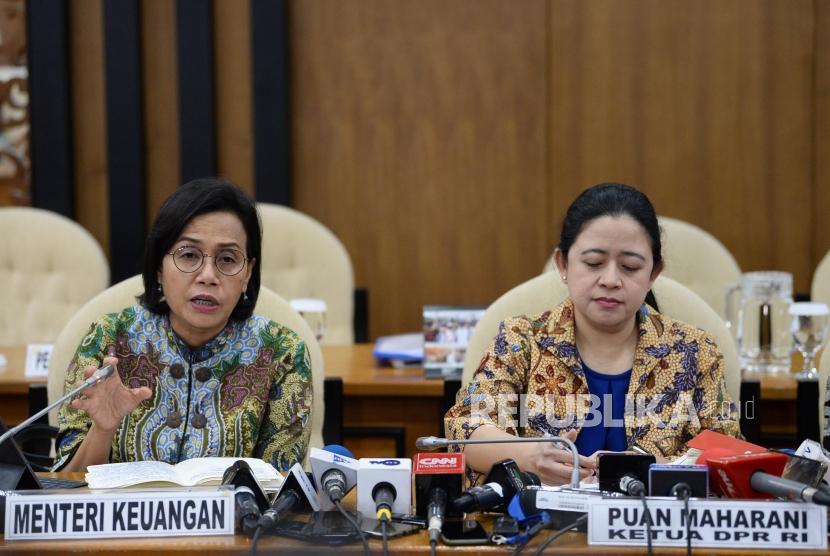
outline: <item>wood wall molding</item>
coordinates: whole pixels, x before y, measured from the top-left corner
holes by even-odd
[[[291,12],[293,108],[294,124],[294,206],[327,224],[344,242],[354,262],[357,284],[369,286],[371,336],[421,329],[423,303],[487,304],[510,287],[540,272],[550,244],[546,166],[546,7],[543,1],[522,2],[522,10],[502,1],[446,2],[439,0],[415,2],[294,2]]]

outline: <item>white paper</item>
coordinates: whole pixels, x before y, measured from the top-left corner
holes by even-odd
[[[29,344],[27,347],[27,352],[25,368],[25,376],[30,377],[47,377],[48,373],[49,361],[51,357],[54,345],[50,344]]]

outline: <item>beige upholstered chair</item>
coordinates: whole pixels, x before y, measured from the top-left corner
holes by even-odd
[[[321,343],[328,345],[353,344],[354,278],[351,260],[344,246],[331,231],[316,220],[296,210],[278,205],[259,203],[257,206],[261,216],[263,232],[262,257],[262,284],[273,290],[286,299],[307,298],[317,298],[326,301],[325,332]]]
[[[464,363],[462,384],[469,382],[487,348],[497,332],[499,323],[506,318],[523,314],[538,314],[556,306],[567,297],[568,291],[557,273],[547,272],[512,289],[491,304],[475,328],[469,343]],[[710,332],[724,355],[725,365],[724,371],[727,388],[736,405],[740,398],[741,371],[737,351],[724,322],[704,300],[689,288],[670,278],[661,275],[654,284],[653,291],[662,312],[681,321],[697,326]]]
[[[663,234],[662,249],[664,261],[663,276],[676,280],[699,295],[723,318],[725,317],[725,302],[727,289],[740,283],[741,270],[733,256],[720,241],[711,234],[692,224],[674,218],[659,216],[659,222]],[[544,271],[548,272],[556,269],[552,256],[546,264]]]
[[[811,288],[811,301],[823,303],[830,305],[830,252],[828,252],[820,262],[815,271],[813,276]]]
[[[81,308],[66,325],[58,337],[50,363],[48,382],[48,397],[51,402],[63,395],[65,372],[81,340],[88,331],[91,323],[102,315],[118,311],[137,302],[135,298],[143,292],[142,276],[137,275],[123,281],[102,292]],[[311,361],[314,393],[312,419],[312,429],[310,445],[316,447],[323,447],[322,431],[324,416],[324,406],[323,393],[325,374],[321,349],[314,334],[304,319],[282,298],[266,287],[261,287],[255,313],[291,328],[307,343]],[[57,409],[49,414],[50,424],[57,425]]]
[[[0,308],[0,346],[54,342],[63,326],[80,307],[109,284],[110,274],[108,262],[98,242],[82,226],[59,214],[41,209],[18,207],[0,208]]]

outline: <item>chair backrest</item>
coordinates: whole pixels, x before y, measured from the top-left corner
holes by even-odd
[[[740,283],[741,270],[734,257],[716,237],[699,227],[684,221],[660,215],[659,222],[663,233],[662,250],[664,261],[664,270],[662,275],[681,283],[696,293],[712,307],[721,318],[725,318],[726,297],[727,289]],[[545,265],[544,271],[548,272],[557,269],[552,256]]]
[[[499,323],[505,319],[522,314],[533,315],[554,307],[567,297],[568,291],[556,272],[548,272],[517,286],[503,295],[490,305],[476,326],[469,343],[464,362],[463,383],[469,382],[487,348],[497,332]],[[713,336],[724,357],[724,374],[727,388],[734,402],[739,404],[741,372],[738,354],[731,336],[723,321],[703,299],[689,288],[670,278],[661,275],[656,281],[652,290],[656,298],[661,312],[671,317],[706,330]]]
[[[305,298],[317,298],[326,301],[325,332],[321,341],[324,345],[341,345],[354,343],[354,275],[350,257],[342,243],[330,230],[316,220],[294,209],[274,204],[258,203],[257,207],[261,216],[263,232],[262,253],[262,284],[273,290],[286,299]]]
[[[93,236],[77,223],[56,213],[45,210],[25,207],[0,207],[0,282],[3,286],[0,290],[0,346],[36,343],[54,343],[64,323],[86,302],[108,286],[110,277],[109,265],[102,249]]]
[[[58,337],[50,362],[48,381],[48,397],[51,403],[63,395],[65,372],[80,342],[89,329],[90,324],[102,315],[118,311],[136,303],[136,297],[143,292],[142,276],[136,275],[121,282],[100,293],[80,309],[65,326]],[[292,308],[288,302],[266,287],[261,287],[254,313],[286,326],[296,332],[305,342],[308,348],[312,365],[313,395],[312,429],[310,446],[323,447],[322,430],[324,415],[324,403],[323,394],[325,373],[322,352],[314,333],[300,314]],[[49,414],[49,420],[52,425],[57,425],[57,409]]]
[[[828,252],[819,263],[813,275],[811,290],[811,300],[814,302],[824,303],[830,305],[830,252]]]

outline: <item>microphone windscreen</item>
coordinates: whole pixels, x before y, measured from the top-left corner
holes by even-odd
[[[323,450],[354,459],[353,454],[348,449],[341,445],[335,444],[331,444],[323,447]]]
[[[715,491],[730,498],[773,498],[770,495],[756,491],[751,486],[750,481],[753,473],[759,471],[780,477],[788,460],[785,454],[769,452],[720,457],[710,457],[707,462]]]

